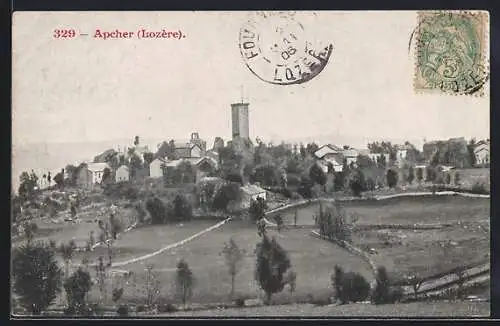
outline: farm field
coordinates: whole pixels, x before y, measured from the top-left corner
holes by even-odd
[[[193,311],[178,312],[158,315],[168,317],[215,317],[231,316],[233,317],[246,316],[267,317],[278,316],[325,317],[334,316],[343,317],[442,317],[480,317],[484,318],[490,316],[490,302],[413,302],[415,303],[400,304],[374,305],[361,303],[336,306],[335,305],[319,306],[308,304],[299,304],[276,306],[265,306],[261,307],[218,310]]]
[[[377,200],[358,200],[341,202],[341,205],[346,211],[348,215],[358,218],[356,224],[420,224],[427,223],[431,224],[436,223],[452,223],[460,221],[489,221],[490,217],[490,198],[471,198],[459,196],[428,196],[426,197],[404,197],[375,201]],[[314,221],[313,216],[319,213],[319,203],[315,203],[297,208],[297,225],[314,225]],[[295,209],[291,209],[280,213],[286,224],[294,224]]]
[[[481,263],[489,260],[490,246],[489,234],[490,216],[490,200],[486,198],[470,198],[458,196],[437,196],[420,198],[414,197],[405,197],[376,201],[355,201],[345,202],[341,204],[349,216],[357,218],[356,225],[364,227],[355,231],[352,237],[353,244],[367,251],[373,249],[377,252],[370,257],[377,265],[384,266],[396,277],[405,276],[412,272],[422,275],[431,275],[446,271],[464,264]],[[297,209],[297,225],[315,225],[312,216],[319,213],[319,203],[314,203]],[[409,229],[401,230],[375,229],[375,225],[391,225],[393,224],[408,225],[431,224],[452,224],[441,229],[425,230],[413,230]],[[281,213],[287,224],[293,224],[295,210],[290,210]]]
[[[261,296],[258,284],[254,279],[254,274],[256,257],[254,252],[256,244],[260,241],[254,226],[249,226],[247,222],[233,221],[211,232],[207,233],[179,248],[165,252],[146,260],[121,267],[135,273],[137,277],[143,273],[146,265],[152,264],[161,284],[161,296],[168,301],[175,300],[175,276],[176,264],[181,257],[187,261],[191,268],[196,279],[192,301],[196,303],[227,302],[230,291],[230,277],[224,259],[220,254],[224,244],[231,236],[246,253],[236,280],[236,296],[247,298],[257,298]],[[270,236],[275,235],[278,241],[289,254],[293,268],[297,274],[297,283],[295,292],[291,294],[287,288],[282,292],[273,296],[273,303],[285,303],[310,297],[327,299],[331,294],[330,283],[330,277],[335,264],[341,264],[345,269],[361,273],[370,281],[374,278],[367,264],[358,257],[351,254],[331,243],[311,237],[308,230],[287,230],[279,234],[269,230]],[[124,301],[137,299],[137,291],[125,290]]]

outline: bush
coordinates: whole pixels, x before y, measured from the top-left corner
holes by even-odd
[[[177,307],[174,305],[170,303],[166,304],[163,304],[158,306],[158,312],[163,313],[170,313],[178,311]]]
[[[120,317],[125,317],[129,316],[129,307],[126,305],[120,305],[120,306],[117,310],[117,315]]]
[[[391,287],[391,286],[387,271],[385,267],[379,267],[377,270],[377,275],[376,286],[372,295],[372,303],[377,304],[383,304],[394,303],[399,301],[403,298],[404,294],[404,290],[400,287]]]
[[[141,305],[143,304],[136,306],[136,312],[141,313],[139,312],[144,312],[146,309],[145,305]],[[161,312],[167,312],[165,311],[160,311],[162,306],[160,306],[158,308],[160,313]]]
[[[446,173],[446,175],[445,180],[446,184],[450,184],[451,182],[451,175],[448,173]]]
[[[337,296],[341,303],[344,304],[352,302],[358,302],[366,300],[370,294],[370,285],[368,282],[360,273],[349,272],[342,275],[340,280],[341,284],[340,292]]]
[[[292,198],[293,194],[291,190],[287,188],[283,188],[282,191],[283,196],[285,196],[287,198]]]
[[[184,195],[180,194],[175,197],[174,202],[174,210],[175,218],[179,220],[186,221],[192,220],[191,219],[193,215],[193,212],[191,204],[187,198]]]
[[[374,182],[373,178],[369,177],[366,182],[366,189],[370,191],[374,191],[375,189],[375,180]]]
[[[486,187],[484,183],[480,182],[475,182],[472,187],[471,190],[472,193],[477,194],[489,194],[489,190]]]
[[[239,199],[240,188],[239,190],[240,185],[237,183],[228,183],[223,185],[222,185],[215,195],[212,204],[212,210],[226,210],[228,205],[231,201]]]
[[[313,198],[314,196],[312,189],[312,188],[314,184],[308,177],[304,177],[302,178],[297,191],[303,198]]]
[[[150,215],[153,224],[163,224],[167,222],[168,221],[167,208],[165,204],[162,200],[157,197],[152,197],[154,198],[149,198],[146,202],[146,208]]]
[[[132,183],[128,182],[119,182],[117,183],[109,183],[104,186],[103,193],[105,196],[113,198],[125,198],[129,200],[134,201],[139,198],[139,191]]]
[[[394,188],[397,184],[398,180],[398,177],[397,172],[391,169],[390,168],[387,172],[386,179],[387,177],[387,183],[390,188]]]
[[[244,307],[245,305],[245,299],[241,298],[237,298],[236,300],[235,298],[235,305],[238,307]]]

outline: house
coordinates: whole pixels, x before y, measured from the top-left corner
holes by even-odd
[[[78,171],[77,180],[77,186],[89,189],[93,187],[95,184],[99,184],[102,182],[102,178],[104,174],[104,170],[111,168],[105,163],[90,163],[85,165]]]
[[[357,161],[358,155],[360,155],[360,153],[358,150],[351,148],[342,151],[342,155],[348,165],[350,165],[352,163],[356,163]]]
[[[115,175],[115,180],[116,182],[129,181],[130,177],[130,172],[128,166],[124,165],[122,165],[116,170]]]
[[[240,204],[240,208],[244,209],[249,208],[252,200],[257,200],[259,197],[265,200],[266,200],[267,196],[266,190],[263,189],[256,185],[250,184],[246,184],[248,185],[245,185],[240,188],[241,194]]]
[[[196,168],[196,179],[197,181],[205,177],[210,176],[211,173],[215,172],[218,168],[218,162],[214,159],[210,157],[206,156],[193,163],[194,164]]]
[[[490,163],[490,142],[491,141],[487,140],[486,141],[482,141],[478,142],[474,148],[475,164],[477,166],[488,166]]]
[[[149,168],[150,171],[149,176],[152,178],[159,178],[163,177],[163,167],[167,162],[168,161],[164,158],[159,157],[155,159],[150,163]]]
[[[330,144],[327,144],[320,147],[314,152],[314,156],[318,159],[322,159],[329,154],[330,158],[332,156],[340,156],[342,151],[342,149],[334,145]]]
[[[188,158],[200,158],[202,155],[202,149],[198,144],[194,144],[190,142],[186,143],[175,143],[175,154],[179,159]]]

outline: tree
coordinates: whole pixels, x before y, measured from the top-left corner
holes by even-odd
[[[316,183],[323,186],[326,184],[326,175],[319,165],[318,164],[314,164],[310,167],[309,172],[309,176],[312,182]]]
[[[146,167],[149,166],[154,159],[154,154],[150,152],[147,152],[143,154],[143,156]]]
[[[338,298],[343,305],[350,302],[357,302],[365,300],[369,296],[370,292],[370,285],[367,281],[362,275],[358,273],[349,272],[347,273],[342,273],[341,279],[340,292]]]
[[[65,181],[66,184],[70,186],[76,186],[76,182],[78,175],[79,167],[70,164],[66,166],[65,169],[67,175],[67,179]]]
[[[135,136],[134,139],[134,145],[137,146],[139,145],[139,136]]]
[[[267,207],[267,205],[264,199],[258,196],[256,200],[251,199],[249,210],[250,217],[251,217],[253,221],[257,221],[261,219],[265,216],[265,211]]]
[[[234,297],[235,281],[236,276],[239,271],[240,266],[239,266],[243,259],[244,259],[245,251],[246,250],[240,249],[232,237],[225,243],[222,252],[224,256],[227,267],[228,265],[229,274],[231,278],[231,288],[230,297],[232,298]]]
[[[98,264],[95,266],[96,270],[97,285],[98,285],[100,293],[100,301],[104,300],[105,302],[107,298],[106,281],[107,267],[102,256],[99,256],[98,260]]]
[[[414,170],[412,166],[410,166],[409,169],[407,180],[410,185],[413,183],[415,177]]]
[[[411,285],[411,286],[414,292],[414,298],[417,299],[418,295],[418,291],[423,283],[424,280],[420,277],[414,274],[413,274],[408,277],[409,284]]]
[[[303,197],[306,198],[312,198],[313,196],[312,188],[314,185],[313,181],[306,175],[302,176],[297,192]]]
[[[446,173],[445,180],[446,184],[450,184],[451,182],[451,177],[450,173]]]
[[[274,218],[276,222],[277,226],[278,233],[280,233],[284,225],[283,216],[282,218],[281,214],[276,214]]]
[[[331,276],[332,286],[335,290],[334,296],[337,300],[341,300],[342,297],[343,299],[342,290],[342,284],[344,273],[343,269],[339,265],[335,265],[334,270],[334,272]]]
[[[421,168],[417,168],[416,171],[416,177],[418,182],[421,183],[423,179],[423,169]]]
[[[92,281],[90,276],[88,272],[79,267],[64,283],[64,287],[68,301],[68,312],[72,313],[79,314],[83,313],[86,306],[86,298],[87,294],[90,290],[92,285]]]
[[[186,305],[188,299],[191,297],[194,284],[194,277],[192,272],[187,262],[185,262],[183,258],[177,265],[176,279],[177,287],[177,292],[181,299],[183,305]]]
[[[473,138],[472,138],[467,146],[468,153],[469,159],[471,166],[474,166],[476,163],[476,157],[474,153],[474,150],[476,146],[476,140]]]
[[[377,267],[376,285],[374,291],[372,295],[372,301],[376,304],[389,303],[390,299],[389,294],[390,296],[390,284],[388,275],[385,267]]]
[[[228,204],[232,201],[237,201],[240,196],[240,185],[233,182],[222,185],[216,193],[213,200],[212,205],[212,210],[227,210]]]
[[[53,303],[61,289],[62,274],[57,262],[53,248],[45,243],[37,242],[39,243],[22,245],[14,250],[12,265],[12,271],[14,291],[20,296],[19,301],[23,307],[29,310],[34,315],[38,315]]]
[[[18,194],[23,203],[24,202],[28,201],[26,200],[30,200],[33,198],[35,191],[35,186],[36,188],[38,178],[32,173],[31,175],[27,172],[22,172],[20,176],[20,184],[18,190]]]
[[[105,169],[104,167],[101,183],[103,184],[107,184],[111,182],[111,176],[112,178],[111,171],[107,166]]]
[[[59,188],[63,188],[64,186],[64,175],[61,171],[54,176],[54,181]]]
[[[133,153],[130,157],[130,176],[133,180],[136,177],[137,173],[137,171],[141,169],[142,167],[142,161],[139,156],[135,153]]]
[[[65,265],[65,274],[68,278],[69,276],[69,267],[74,253],[76,248],[76,244],[74,240],[70,240],[67,244],[61,243],[59,248],[59,252],[61,255],[64,261]]]
[[[386,176],[387,178],[387,183],[390,188],[394,188],[397,184],[398,180],[398,177],[397,172],[391,169],[390,168],[387,172]]]
[[[350,186],[354,196],[360,197],[362,192],[366,190],[366,185],[365,178],[364,174],[361,169],[358,169],[353,175],[353,176],[350,182]]]
[[[149,198],[146,202],[145,206],[151,217],[151,223],[154,224],[162,224],[166,223],[168,219],[166,206],[162,200],[155,196],[156,197]]]
[[[38,225],[34,222],[27,222],[23,224],[23,231],[26,238],[28,244],[32,243],[34,237],[38,230]]]
[[[261,242],[257,244],[256,251],[257,256],[256,269],[256,279],[266,295],[266,304],[269,304],[271,300],[272,294],[277,293],[282,291],[286,283],[284,277],[285,272],[291,267],[290,260],[286,251],[279,245],[274,237],[270,241],[267,235],[264,235]]]
[[[158,278],[158,274],[154,270],[152,265],[148,265],[146,268],[146,278],[144,286],[144,291],[146,295],[146,306],[151,307],[158,302],[160,292],[160,282]]]
[[[192,209],[192,207],[188,200],[184,195],[180,194],[177,194],[174,200],[174,213],[176,217],[182,220],[187,221],[191,219],[193,214]]]

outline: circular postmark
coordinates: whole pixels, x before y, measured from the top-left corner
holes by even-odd
[[[239,34],[239,45],[241,54],[245,63],[251,72],[260,79],[268,83],[282,85],[299,84],[309,81],[320,73],[327,64],[333,49],[331,44],[325,45],[318,41],[311,41],[302,24],[295,20],[295,14],[285,13],[258,13],[249,19],[242,27]]]
[[[466,94],[473,94],[482,88],[488,78],[484,62],[484,22],[481,17],[465,13],[446,12],[442,13],[428,13],[421,16],[419,25],[416,32],[417,58],[416,89],[437,89],[447,93]]]

